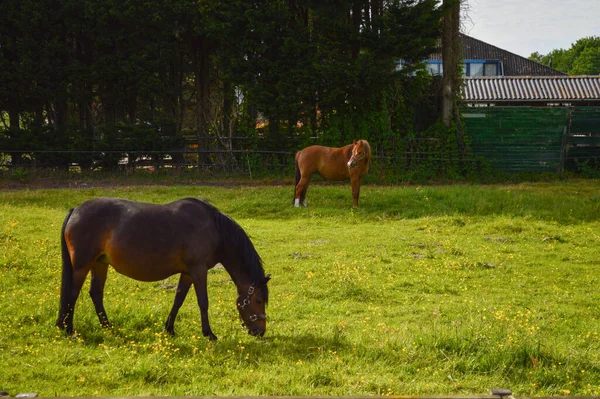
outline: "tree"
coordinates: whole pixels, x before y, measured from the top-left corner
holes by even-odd
[[[408,87],[424,87],[428,77],[408,77],[436,48],[440,35],[441,8],[438,0],[232,0],[228,1],[148,0],[142,2],[131,0],[7,0],[0,3],[0,110],[5,126],[0,128],[13,142],[28,133],[31,138],[48,137],[48,149],[106,152],[119,146],[138,146],[142,140],[131,140],[145,134],[164,137],[162,126],[174,126],[176,132],[188,129],[197,135],[200,149],[218,145],[232,148],[222,136],[234,134],[237,119],[238,134],[256,135],[256,114],[261,112],[269,122],[263,134],[273,142],[298,136],[313,137],[316,132],[322,140],[338,145],[354,138],[374,138],[410,134],[411,115],[400,112],[423,96],[423,90],[414,90]],[[20,147],[34,150],[35,139]],[[413,66],[396,68],[400,59]],[[245,111],[242,118],[236,119],[237,109]],[[203,140],[207,135],[217,140]],[[99,149],[97,142],[106,140]]]
[[[570,74],[577,75],[600,75],[600,47],[587,46],[574,61]]]
[[[540,63],[571,75],[600,75],[600,37],[595,36],[581,38],[568,49],[556,49],[545,55],[535,52],[530,55],[529,59]]]
[[[454,117],[460,83],[460,73],[461,51],[460,45],[461,41],[459,33],[460,29],[460,20],[461,0],[444,0],[443,5],[444,11],[442,29],[442,48],[443,70],[442,97],[442,120],[445,126],[449,127]]]
[[[241,61],[240,84],[250,108],[258,109],[265,114],[269,122],[268,133],[272,135],[291,135],[297,122],[312,129],[312,133],[327,131],[332,144],[370,135],[377,136],[384,129],[390,129],[386,98],[412,70],[396,70],[396,63],[400,60],[417,65],[434,51],[439,38],[440,10],[435,0],[353,1],[319,2],[312,0],[270,1],[262,6],[251,7],[247,14],[244,44],[245,52]]]

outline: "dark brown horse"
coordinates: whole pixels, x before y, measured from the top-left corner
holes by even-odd
[[[358,202],[360,191],[360,187],[368,171],[371,161],[371,148],[366,140],[355,141],[351,144],[340,148],[334,148],[316,145],[308,147],[296,153],[295,160],[296,171],[295,176],[295,189],[294,204],[297,208],[301,204],[306,206],[306,194],[308,186],[313,175],[317,173],[327,180],[351,180],[353,200],[353,206],[358,208]]]
[[[63,224],[61,236],[63,268],[60,307],[57,326],[72,335],[74,307],[86,277],[91,270],[90,294],[102,327],[110,326],[103,304],[103,293],[109,264],[121,274],[140,281],[158,281],[175,274],[180,274],[175,300],[165,325],[166,331],[174,335],[174,324],[178,311],[193,283],[201,315],[202,333],[211,339],[217,338],[210,328],[208,317],[207,272],[220,261],[237,287],[237,307],[240,317],[250,334],[262,336],[266,329],[265,306],[268,300],[267,283],[271,275],[265,276],[261,259],[244,230],[234,221],[210,205],[197,199],[189,198],[162,205],[150,204],[112,198],[96,198],[88,201],[69,211]]]

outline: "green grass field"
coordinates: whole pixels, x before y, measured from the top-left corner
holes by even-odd
[[[42,396],[227,395],[397,395],[488,394],[492,387],[510,388],[515,396],[569,395],[574,396],[600,395],[600,180],[482,186],[462,185],[406,187],[363,186],[359,210],[351,209],[350,185],[312,185],[308,192],[308,209],[292,208],[292,186],[162,186],[1,191],[0,196],[0,389],[10,393],[35,392]],[[207,199],[247,230],[271,275],[267,332],[263,338],[252,337],[240,328],[234,301],[235,288],[225,270],[215,269],[209,274],[210,323],[219,340],[211,343],[201,335],[198,308],[191,292],[176,322],[177,337],[168,337],[162,329],[173,300],[176,277],[156,283],[139,283],[110,271],[104,300],[113,328],[101,329],[85,286],[75,312],[76,338],[67,338],[53,326],[57,316],[60,281],[59,231],[67,209],[97,196],[111,196],[158,203],[191,196]]]

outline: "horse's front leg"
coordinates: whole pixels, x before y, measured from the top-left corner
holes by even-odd
[[[358,207],[358,202],[360,193],[360,189],[361,181],[362,179],[357,176],[352,176],[351,179],[352,192],[353,200],[353,207],[356,208]]]
[[[165,324],[165,330],[171,335],[175,335],[174,326],[175,321],[179,310],[183,303],[188,293],[192,283],[191,276],[181,273],[173,305],[169,315]]]
[[[107,276],[108,264],[102,263],[96,263],[92,269],[90,289],[89,293],[95,307],[101,326],[106,328],[110,326],[110,324],[103,303],[103,293]]]
[[[191,277],[193,282],[201,315],[202,333],[211,340],[216,340],[217,336],[211,330],[208,317],[208,305],[207,282],[207,278],[208,268],[202,265],[198,265],[198,266],[190,268]]]

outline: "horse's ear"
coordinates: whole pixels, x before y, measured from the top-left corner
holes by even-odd
[[[356,145],[357,144],[356,140],[353,140],[353,145]]]
[[[265,284],[266,286],[267,282],[271,279],[271,274],[266,274],[264,278],[262,284]]]

